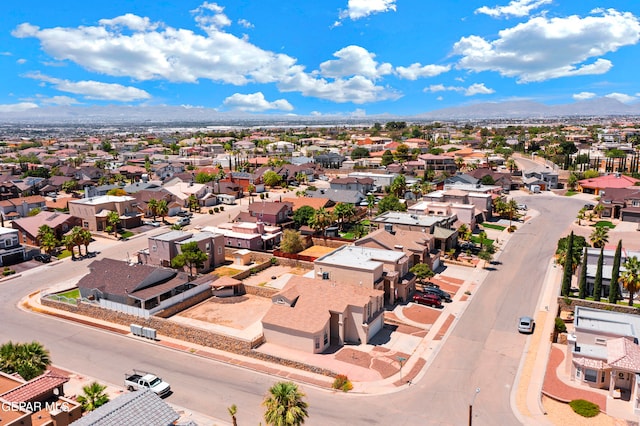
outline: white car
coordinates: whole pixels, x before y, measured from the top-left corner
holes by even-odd
[[[518,331],[521,333],[532,334],[535,328],[535,322],[533,318],[525,316],[526,317],[520,317],[518,323]]]
[[[154,227],[159,227],[161,226],[161,222],[155,221],[151,221],[147,220],[142,222],[144,223],[142,224]]]
[[[524,211],[528,210],[528,208],[526,204],[518,204],[517,208],[520,210],[526,210]]]

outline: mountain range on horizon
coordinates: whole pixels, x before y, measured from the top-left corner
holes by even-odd
[[[14,112],[4,112],[0,117],[0,123],[37,123],[41,124],[56,123],[143,123],[160,122],[165,123],[180,122],[197,123],[211,121],[227,124],[237,122],[270,122],[277,125],[308,123],[372,123],[378,121],[402,120],[413,122],[518,119],[536,119],[606,117],[622,116],[627,117],[640,116],[640,103],[626,104],[614,99],[603,97],[567,104],[549,105],[527,100],[499,102],[476,103],[462,106],[439,109],[411,116],[401,116],[390,113],[374,115],[318,115],[311,116],[272,114],[255,114],[232,112],[221,112],[211,108],[176,106],[122,106],[118,105],[100,106],[55,106],[36,108]]]

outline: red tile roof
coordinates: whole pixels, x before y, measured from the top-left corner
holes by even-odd
[[[8,402],[13,403],[37,401],[41,397],[50,393],[55,389],[68,382],[70,378],[50,371],[46,371],[43,375],[39,376],[24,384],[10,391],[0,395],[0,397]]]

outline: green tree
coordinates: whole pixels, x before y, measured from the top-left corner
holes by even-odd
[[[153,217],[153,221],[155,221],[157,213],[158,207],[158,202],[155,198],[151,198],[147,203],[147,207],[149,211]]]
[[[237,420],[236,416],[237,412],[237,406],[234,404],[231,405],[231,406],[227,408],[228,412],[232,419],[232,426],[237,426]]]
[[[572,259],[573,271],[579,265],[582,255],[583,248],[587,246],[586,240],[583,236],[575,235],[573,237],[573,246],[572,251],[568,249],[568,244],[569,236],[562,238],[558,241],[556,253],[556,261],[559,265],[564,266],[568,253]]]
[[[575,190],[578,180],[578,178],[576,174],[572,172],[569,176],[567,181],[567,185],[570,190]]]
[[[603,248],[608,241],[608,228],[603,226],[596,226],[589,238],[594,248]]]
[[[265,408],[264,418],[267,425],[276,426],[298,426],[304,423],[308,415],[308,403],[303,400],[305,394],[299,391],[297,385],[291,382],[278,382],[271,387],[262,404]]]
[[[406,194],[407,188],[406,178],[403,174],[399,174],[401,175],[396,176],[390,185],[390,189],[391,193],[399,198],[404,198],[405,192]]]
[[[562,296],[568,296],[570,291],[571,285],[571,280],[573,272],[573,256],[566,256],[563,273],[562,284]],[[573,231],[569,234],[569,238],[567,243],[568,247],[573,247],[574,234]]]
[[[162,221],[164,221],[164,217],[168,214],[168,205],[167,200],[163,199],[161,199],[160,201],[159,199],[156,209],[156,214],[160,216]]]
[[[490,251],[486,249],[482,249],[478,254],[478,258],[484,261],[485,262],[485,266],[486,268],[486,264],[492,261],[493,257],[493,255]]]
[[[351,155],[351,159],[353,160],[357,160],[361,158],[367,158],[371,155],[370,154],[369,150],[363,147],[357,147],[352,150]]]
[[[78,182],[74,180],[70,180],[68,181],[63,182],[61,187],[64,192],[69,193],[76,190],[78,187]]]
[[[61,242],[65,247],[67,251],[71,252],[72,259],[75,259],[74,247],[76,246],[72,235],[70,234],[64,236]]]
[[[207,254],[200,249],[196,241],[192,241],[181,245],[181,253],[176,256],[170,261],[173,268],[184,268],[186,265],[189,271],[190,277],[194,276],[193,272],[193,268],[202,268],[205,262],[208,258]]]
[[[0,346],[0,370],[8,374],[12,374],[17,373],[24,379],[28,381],[42,374],[51,363],[49,351],[45,349],[43,345],[35,341],[28,343],[14,343],[10,341]]]
[[[463,241],[470,241],[472,235],[472,231],[466,224],[462,224],[458,229],[458,238]]]
[[[516,200],[512,198],[506,203],[505,212],[509,218],[509,226],[513,225],[511,224],[513,219],[518,217],[518,204]]]
[[[487,239],[487,233],[484,231],[480,231],[478,234],[478,239],[480,243],[480,247],[482,251],[483,250],[485,249],[485,243]]]
[[[81,405],[83,411],[92,411],[101,406],[109,402],[109,396],[105,392],[107,386],[99,384],[99,383],[95,381],[87,385],[82,387],[83,395],[78,396],[77,400]]]
[[[377,199],[374,194],[369,193],[366,197],[367,206],[368,212],[368,216],[371,217],[373,209],[374,208],[377,201]]]
[[[294,230],[290,229],[285,229],[283,235],[280,245],[281,250],[286,253],[298,253],[304,249],[300,233]]]
[[[406,211],[406,205],[399,201],[398,197],[394,195],[388,195],[378,202],[378,215],[388,211]]]
[[[293,220],[295,225],[298,229],[302,226],[308,226],[310,220],[313,216],[315,212],[314,208],[310,206],[302,206],[295,211],[293,215]]]
[[[584,251],[582,263],[582,267],[580,272],[579,283],[579,299],[586,299],[586,284],[587,270],[587,251],[585,248]]]
[[[38,232],[37,239],[41,248],[43,249],[45,253],[50,253],[58,246],[58,242],[55,234],[52,228],[47,225],[43,225],[39,227]]]
[[[88,229],[81,229],[79,233],[79,239],[84,246],[85,246],[85,254],[89,254],[88,248],[90,244],[93,240],[93,237],[91,233]]]
[[[262,176],[264,184],[272,188],[279,185],[280,184],[282,179],[280,175],[279,176],[276,172],[269,170],[268,170]]]
[[[332,225],[335,220],[335,218],[332,212],[330,212],[323,208],[320,208],[315,211],[313,216],[309,219],[309,226],[316,231],[321,231],[323,238],[326,238],[326,234],[325,232],[326,228]]]
[[[71,231],[71,235],[75,244],[78,248],[78,255],[82,257],[82,252],[81,248],[84,243],[85,236],[83,234],[83,228],[79,226],[74,226]]]
[[[199,202],[197,198],[194,194],[191,194],[187,199],[187,206],[188,204],[189,211],[197,211],[200,207]]]
[[[345,227],[345,223],[350,222],[356,215],[356,209],[351,203],[338,202],[334,208],[334,214],[339,221],[341,229],[344,231]]]
[[[385,167],[393,163],[394,162],[394,158],[392,152],[389,150],[385,150],[381,158],[381,166],[385,166]]]
[[[638,290],[640,286],[640,262],[636,256],[634,256],[627,259],[623,265],[624,270],[621,275],[620,280],[627,291],[628,291],[629,295],[628,305],[633,307],[633,299]]]
[[[107,224],[111,227],[113,231],[115,237],[117,234],[117,230],[118,226],[120,223],[120,216],[118,212],[116,211],[111,211],[107,214],[106,221],[107,219]]]
[[[420,283],[424,283],[425,279],[433,277],[436,274],[432,270],[427,264],[423,263],[419,263],[410,268],[410,272],[414,274]]]
[[[619,286],[620,268],[622,249],[622,240],[619,240],[614,256],[610,285],[609,290],[609,302],[616,304],[620,296]]]
[[[600,301],[601,299],[602,288],[603,270],[604,257],[603,248],[601,248],[600,254],[598,259],[596,273],[594,280],[594,286],[593,295],[594,301]]]
[[[38,215],[42,210],[41,208],[37,207],[32,209],[28,212],[28,217],[32,217]]]

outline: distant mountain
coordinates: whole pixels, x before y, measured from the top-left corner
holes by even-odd
[[[126,123],[144,124],[161,123],[206,123],[226,125],[264,125],[275,126],[298,125],[329,125],[333,124],[370,125],[374,122],[380,122],[396,120],[411,121],[441,121],[497,119],[544,119],[577,117],[640,116],[640,103],[632,104],[625,104],[614,99],[602,97],[568,104],[550,105],[529,101],[488,102],[441,109],[411,116],[399,116],[391,114],[371,115],[361,117],[342,115],[304,116],[273,114],[253,114],[233,112],[221,112],[211,108],[180,106],[124,106],[120,105],[102,106],[51,106],[31,109],[18,112],[5,112],[0,115],[0,123],[39,123],[86,124],[107,123],[119,124]]]
[[[552,105],[547,105],[531,101],[513,101],[494,103],[481,103],[449,108],[440,109],[415,116],[426,120],[478,119],[541,118],[578,117],[628,116],[640,115],[640,103],[628,105],[614,99],[602,97],[568,104]]]

